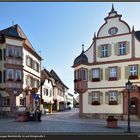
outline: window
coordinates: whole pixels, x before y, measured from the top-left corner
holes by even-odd
[[[119,45],[119,55],[125,55],[126,53],[126,42],[120,42]]]
[[[21,70],[16,70],[16,79],[17,81],[21,81]]]
[[[0,83],[2,83],[2,71],[0,71]]]
[[[30,86],[30,78],[27,74],[26,76],[26,85],[29,86]]]
[[[138,66],[136,65],[132,65],[134,66],[129,66],[129,78],[132,79],[137,79],[138,77]]]
[[[18,58],[22,57],[21,56],[21,48],[16,48],[15,51],[15,56]]]
[[[109,80],[117,80],[117,67],[112,67],[110,68],[109,69]]]
[[[13,48],[12,47],[8,47],[7,54],[8,57],[13,57]]]
[[[5,69],[3,72],[3,81],[5,84]]]
[[[0,48],[0,60],[2,60],[2,50]]]
[[[100,69],[98,68],[96,68],[92,70],[92,81],[100,81]]]
[[[30,67],[31,67],[31,58],[28,56],[26,56],[26,65]]]
[[[111,27],[108,32],[109,34],[114,35],[118,32],[118,28],[115,27]]]
[[[93,93],[93,101],[99,101],[99,94],[100,93],[97,92]]]
[[[13,80],[13,69],[7,69],[7,79],[9,80]]]
[[[3,50],[3,59],[6,60],[6,56],[5,58],[6,55],[6,52],[4,48]]]
[[[110,92],[109,93],[109,104],[112,105],[116,105],[117,103],[117,91],[112,91]]]
[[[8,97],[1,98],[3,99],[2,102],[3,100],[2,105],[5,106],[9,106],[10,105],[10,101]]]
[[[101,57],[108,57],[108,46],[107,45],[103,45],[102,47],[101,45]]]
[[[25,106],[26,104],[26,98],[20,98],[20,106]]]
[[[80,77],[78,77],[82,80],[87,80],[87,71],[85,69],[81,69],[79,72]]]
[[[100,92],[93,92],[92,95],[92,105],[100,105]]]

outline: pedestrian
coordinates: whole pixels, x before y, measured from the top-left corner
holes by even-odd
[[[37,117],[39,122],[43,121],[41,119],[41,117],[42,113],[39,107],[37,109]]]

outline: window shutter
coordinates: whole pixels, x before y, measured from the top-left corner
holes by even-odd
[[[105,103],[108,104],[109,104],[109,92],[105,92]]]
[[[3,49],[3,55],[4,53],[3,58],[5,61],[6,59],[6,51],[7,50]]]
[[[127,41],[126,44],[126,54],[129,54],[130,52],[130,42]]]
[[[92,92],[89,92],[88,95],[88,104],[92,104]]]
[[[105,80],[109,80],[109,68],[106,68],[105,71]]]
[[[129,66],[125,66],[125,79],[128,79],[129,77]]]
[[[2,83],[2,71],[0,71],[0,83]]]
[[[101,57],[101,46],[98,46],[98,57]]]
[[[103,104],[103,92],[100,92],[100,104]]]
[[[140,79],[140,65],[138,65],[138,79]]]
[[[111,48],[111,44],[108,44],[108,56],[111,56],[111,50],[112,52]]]
[[[118,76],[118,77],[116,78],[121,79],[121,67],[119,67],[117,68],[118,72],[117,70]]]
[[[88,73],[89,77],[89,81],[92,81],[92,69],[90,69]]]
[[[117,98],[118,104],[121,104],[121,92],[118,92],[117,94]]]
[[[0,48],[0,60],[2,60],[2,50]]]
[[[114,54],[117,55],[119,54],[119,43],[115,43],[114,46]]]
[[[6,76],[5,69],[3,72],[3,82],[5,83]]]
[[[103,69],[100,69],[100,80],[103,80]]]

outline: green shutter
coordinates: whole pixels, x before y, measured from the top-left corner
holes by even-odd
[[[103,80],[103,69],[100,69],[100,80]]]
[[[117,55],[119,54],[119,43],[115,43],[114,46],[114,54]]]
[[[129,66],[125,66],[125,79],[128,79],[129,77]]]
[[[88,95],[88,104],[92,104],[92,92],[89,92]]]
[[[108,104],[109,104],[109,92],[105,92],[105,103]]]
[[[117,94],[117,98],[118,104],[121,104],[121,92],[118,92]]]
[[[138,65],[138,79],[140,79],[140,65]]]
[[[92,69],[90,69],[88,73],[89,77],[89,81],[92,81]]]
[[[121,67],[118,67],[117,69],[118,77],[116,78],[121,79]]]
[[[108,56],[111,56],[111,50],[112,52],[111,48],[111,44],[108,44]]]
[[[130,52],[130,42],[127,41],[126,44],[126,54],[129,54]]]
[[[98,57],[101,57],[101,46],[98,46]]]
[[[106,68],[105,71],[105,80],[109,80],[109,68]]]
[[[103,92],[100,92],[100,104],[103,104]]]

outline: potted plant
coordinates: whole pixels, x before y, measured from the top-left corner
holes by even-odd
[[[117,122],[118,118],[117,120],[114,116],[108,116],[107,121],[107,127],[110,128],[117,128]]]
[[[98,101],[94,101],[93,100],[92,105],[100,105],[100,102]]]

